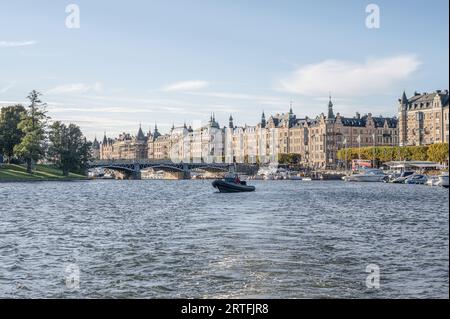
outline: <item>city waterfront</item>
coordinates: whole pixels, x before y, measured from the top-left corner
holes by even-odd
[[[116,181],[98,180],[70,182],[4,183],[0,185],[1,210],[0,241],[0,298],[109,298],[395,298],[448,298],[449,280],[449,191],[443,188],[414,185],[376,183],[363,184],[338,181],[248,181],[258,189],[255,193],[217,194],[209,181],[197,180],[164,181],[160,180]],[[380,288],[367,288],[367,265],[377,265],[380,270]],[[66,282],[67,264],[79,267],[79,288],[68,288]]]

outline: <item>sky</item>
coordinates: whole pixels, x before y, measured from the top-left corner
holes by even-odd
[[[89,139],[101,138],[105,131],[110,138],[122,132],[136,133],[140,124],[145,132],[157,124],[161,132],[168,132],[171,126],[198,125],[207,122],[212,112],[222,126],[228,124],[228,116],[232,114],[236,125],[255,125],[260,119],[263,110],[267,115],[288,112],[290,103],[298,117],[315,117],[326,110],[330,93],[334,103],[334,111],[344,116],[353,116],[355,112],[392,116],[397,115],[397,101],[404,89],[408,95],[449,88],[449,9],[447,0],[402,0],[364,1],[358,0],[278,1],[234,0],[88,1],[0,0],[0,106],[26,102],[27,93],[34,89],[43,93],[49,115],[55,120],[78,124]],[[379,28],[368,28],[366,6],[372,3],[379,7]],[[79,7],[79,28],[68,28],[66,22],[73,26],[73,11],[65,12],[70,3]]]

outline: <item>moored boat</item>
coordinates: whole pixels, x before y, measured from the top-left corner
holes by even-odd
[[[343,177],[344,180],[348,182],[381,182],[388,177],[380,170],[376,169],[369,169],[361,173],[347,176]]]
[[[396,184],[403,183],[404,183],[406,179],[410,176],[414,174],[414,172],[412,171],[405,171],[398,175],[393,175],[389,180],[389,182],[394,183],[398,183]]]
[[[426,175],[420,174],[414,174],[409,176],[408,176],[405,181],[405,184],[424,184],[426,183],[428,179]]]
[[[439,176],[439,185],[446,188],[449,188],[449,174],[447,173],[443,173],[443,174]]]
[[[440,184],[440,180],[438,176],[428,176],[428,180],[426,181],[425,185],[430,186],[439,186]]]

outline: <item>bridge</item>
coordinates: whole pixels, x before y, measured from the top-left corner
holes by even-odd
[[[156,161],[146,160],[99,160],[90,162],[89,169],[100,168],[118,171],[133,179],[141,179],[141,170],[150,168],[156,171],[162,170],[163,171],[178,173],[182,179],[189,179],[191,171],[228,172],[235,164],[225,163],[182,163],[184,162],[177,163],[167,160]],[[237,170],[240,171],[247,171],[249,167],[253,167],[255,165],[241,164],[237,164]]]

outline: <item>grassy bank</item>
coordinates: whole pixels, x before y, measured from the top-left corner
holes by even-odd
[[[57,181],[72,180],[80,180],[87,179],[86,176],[77,174],[71,173],[66,177],[62,175],[62,171],[54,167],[46,165],[36,165],[35,169],[31,175],[26,172],[26,167],[22,165],[5,164],[0,167],[0,182],[13,181],[38,181],[53,180]]]

